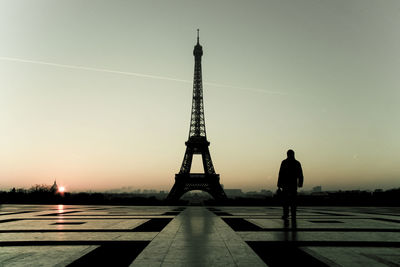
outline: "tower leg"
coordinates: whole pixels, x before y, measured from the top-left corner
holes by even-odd
[[[166,199],[167,202],[177,201],[181,198],[184,193],[184,185],[181,183],[176,181],[168,195]]]
[[[215,174],[215,171],[212,162],[210,153],[208,147],[206,147],[202,153],[202,159],[203,163],[204,171],[206,174]]]
[[[185,153],[184,157],[180,171],[180,173],[190,173],[191,165],[192,165],[193,155],[193,149],[189,147],[187,147]]]

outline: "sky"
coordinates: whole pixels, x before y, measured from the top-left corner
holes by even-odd
[[[275,189],[280,164],[289,149],[293,149],[302,165],[305,178],[304,190],[321,185],[323,189],[367,189],[400,187],[400,81],[400,2],[396,0],[330,0],[172,1],[32,0],[0,0],[0,189],[19,187],[28,188],[35,184],[52,184],[55,179],[69,191],[104,190],[125,187],[147,189],[170,190],[182,163],[189,131],[194,61],[192,52],[196,41],[196,29],[200,28],[200,39],[204,52],[202,60],[206,127],[212,160],[225,188],[240,188],[244,190]],[[191,172],[201,172],[201,158],[195,157]]]

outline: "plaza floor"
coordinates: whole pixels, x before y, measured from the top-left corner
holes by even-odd
[[[45,205],[0,205],[0,266],[252,266],[340,266],[400,266],[400,208],[394,207],[300,207],[296,220],[281,220],[282,211],[280,207],[182,207],[160,206],[156,207],[124,206]]]

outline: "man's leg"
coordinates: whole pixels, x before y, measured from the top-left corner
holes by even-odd
[[[286,205],[286,203],[283,207],[283,214],[282,218],[285,219],[287,219],[289,216],[289,205]]]
[[[296,219],[297,200],[297,191],[292,191],[290,195],[290,199],[291,213],[292,219]]]
[[[283,219],[287,219],[289,216],[289,197],[290,197],[287,190],[283,190],[282,193],[283,212],[282,220]]]

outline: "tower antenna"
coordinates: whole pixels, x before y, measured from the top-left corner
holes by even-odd
[[[197,29],[197,44],[199,44],[199,29]]]

